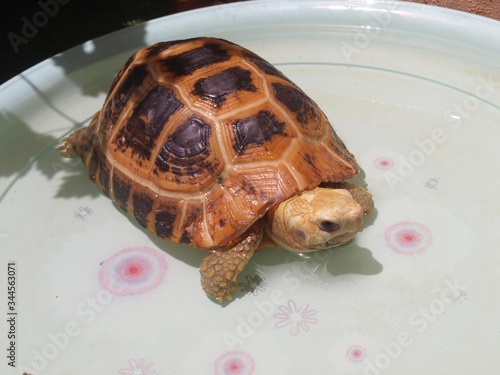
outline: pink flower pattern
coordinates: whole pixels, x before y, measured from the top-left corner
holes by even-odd
[[[251,356],[247,353],[239,351],[233,351],[224,354],[216,360],[215,367],[215,375],[249,375],[253,374],[254,370],[254,362]]]
[[[309,305],[305,303],[298,308],[294,300],[289,300],[287,304],[279,306],[279,312],[272,316],[279,320],[275,325],[275,328],[282,328],[290,325],[290,334],[293,336],[297,336],[301,330],[307,332],[310,324],[316,324],[318,321],[315,316],[317,311],[313,309],[309,309]]]
[[[438,190],[439,180],[435,178],[431,178],[424,183],[424,187],[429,188],[427,189]]]
[[[155,375],[158,373],[152,368],[153,364],[147,363],[146,364],[145,359],[136,360],[132,359],[130,360],[129,361],[129,367],[130,368],[118,370],[120,374],[129,375]]]

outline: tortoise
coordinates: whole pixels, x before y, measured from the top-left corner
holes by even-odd
[[[75,131],[63,140],[59,149],[64,157],[79,156],[87,168],[90,178],[104,193],[148,231],[161,238],[209,250],[200,267],[202,286],[207,295],[219,301],[231,300],[237,277],[255,252],[271,245],[300,253],[322,250],[346,243],[363,229],[363,216],[373,211],[373,200],[367,189],[347,181],[359,173],[355,159],[335,132],[327,118],[315,102],[271,64],[251,51],[223,39],[201,37],[192,39],[161,42],[142,49],[131,56],[113,81],[101,110],[94,115],[88,126]]]

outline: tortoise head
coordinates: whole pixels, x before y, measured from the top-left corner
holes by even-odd
[[[318,188],[306,191],[279,204],[268,214],[266,226],[269,236],[279,245],[291,251],[301,253],[322,250],[344,244],[350,240],[359,232],[363,230],[363,215],[364,211],[362,207],[346,189]]]

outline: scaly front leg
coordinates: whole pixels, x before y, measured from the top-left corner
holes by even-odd
[[[243,269],[257,249],[260,247],[263,235],[263,230],[260,223],[251,227],[239,240],[236,244],[228,249],[214,250],[209,253],[203,260],[200,269],[202,288],[208,296],[214,298],[220,303],[224,300],[232,300],[232,293],[236,288],[235,283],[239,274]]]

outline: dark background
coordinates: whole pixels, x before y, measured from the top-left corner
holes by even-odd
[[[93,38],[127,27],[134,24],[187,10],[230,2],[235,0],[107,0],[8,0],[2,5],[1,20],[1,29],[2,42],[0,46],[0,84],[11,78],[37,63]],[[54,14],[45,17],[37,12],[44,11],[42,4],[46,4],[47,9]],[[34,26],[37,30],[30,29],[26,24],[26,19],[31,23],[38,20],[40,27]],[[17,44],[18,51],[13,47]]]
[[[234,2],[239,0],[5,0],[0,13],[1,40],[0,47],[0,84],[39,62],[93,38],[118,30],[137,23],[188,10],[219,4]],[[436,0],[409,0],[418,3],[443,6],[500,20],[500,0],[472,0],[462,1]],[[43,10],[42,4],[48,5],[56,3],[58,8],[53,14],[47,17],[46,24],[37,28],[36,34],[27,38],[23,36],[24,17],[31,23],[37,13]],[[17,53],[9,40],[9,34],[24,38],[23,42],[19,43]]]

